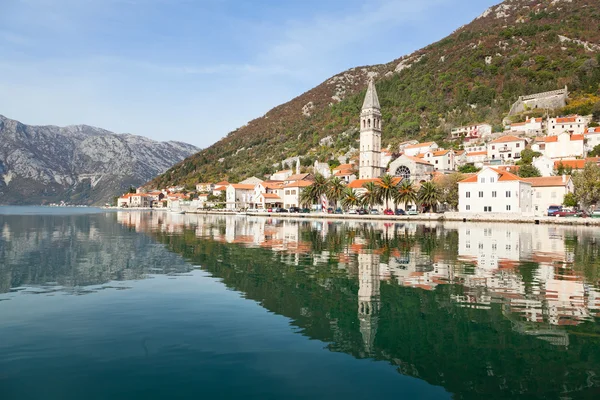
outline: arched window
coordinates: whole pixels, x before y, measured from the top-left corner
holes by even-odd
[[[398,167],[395,172],[395,175],[398,176],[402,177],[403,179],[410,180],[411,174],[411,172],[409,168],[403,165],[402,165]]]
[[[366,122],[363,118],[363,128],[367,127],[366,126]]]
[[[367,123],[368,128],[372,127],[371,126],[371,120],[369,119],[368,118]]]

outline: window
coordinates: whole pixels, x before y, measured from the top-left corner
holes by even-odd
[[[438,164],[439,162],[439,160],[435,160],[435,164]]]
[[[490,206],[484,206],[484,212],[492,212],[492,207]]]
[[[483,196],[483,191],[479,191],[479,197],[482,198]]]
[[[290,193],[289,189],[288,191],[287,189],[285,192],[285,195],[289,195]]]
[[[492,191],[492,198],[496,198],[497,196],[497,192],[496,191]]]
[[[470,198],[470,192],[466,192],[466,198]]]
[[[511,211],[511,206],[509,205],[507,205],[506,208],[507,211]]]
[[[494,177],[490,177],[490,183],[494,183],[495,182],[495,178]]]
[[[537,192],[536,194],[536,198],[539,198],[537,199],[541,198],[541,192]]]
[[[509,198],[511,197],[511,192],[510,191],[506,191],[506,197]]]
[[[509,158],[513,158],[512,157],[511,153],[508,153],[507,157]]]
[[[520,147],[520,143],[516,143],[516,148],[519,148]]]
[[[470,205],[466,205],[466,211],[470,211]]]
[[[481,177],[480,179],[480,183],[485,183],[485,177]]]
[[[495,146],[493,144],[492,149],[493,150],[495,150]]]

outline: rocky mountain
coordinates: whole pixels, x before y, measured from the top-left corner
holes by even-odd
[[[386,64],[353,68],[332,77],[316,87],[230,133],[220,141],[178,164],[151,182],[148,186],[160,186],[172,184],[190,184],[199,181],[227,179],[233,181],[249,176],[271,172],[281,161],[294,156],[303,156],[303,166],[316,159],[323,161],[335,156],[356,154],[358,134],[358,118],[368,79],[374,76],[383,114],[383,146],[393,145],[408,139],[434,139],[443,145],[452,127],[472,123],[489,122],[497,129],[502,129],[502,121],[519,96],[568,87],[571,100],[565,109],[555,112],[591,114],[595,108],[600,115],[600,30],[597,23],[600,18],[600,3],[596,0],[507,0],[484,11],[478,18],[436,43]],[[535,109],[527,114],[536,115]]]
[[[117,134],[98,128],[82,125],[64,127],[48,126],[29,126],[0,115],[0,204],[41,204],[64,201],[74,204],[102,204],[112,201],[112,197],[132,186],[138,186],[163,172],[176,163],[200,150],[194,146],[178,142],[158,142],[139,136],[127,134]]]

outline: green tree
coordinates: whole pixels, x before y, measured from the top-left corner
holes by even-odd
[[[130,185],[129,190],[128,188],[128,193],[130,193],[135,194],[137,190],[134,186]]]
[[[576,207],[578,204],[577,199],[574,193],[567,193],[564,195],[563,204],[566,207]]]
[[[592,157],[596,157],[600,156],[600,144],[595,146],[594,147],[588,154],[588,156]]]
[[[519,165],[531,165],[533,161],[533,158],[538,157],[542,155],[540,152],[536,152],[530,149],[524,149],[521,153],[521,159],[516,163]]]
[[[435,211],[436,206],[440,199],[440,195],[437,186],[432,182],[424,182],[418,192],[418,199],[422,206],[428,209],[432,209]]]
[[[597,204],[600,199],[600,167],[594,163],[587,163],[585,166],[583,171],[573,174],[574,192],[577,202],[587,209],[592,205]]]
[[[362,194],[361,199],[361,203],[369,208],[371,208],[378,204],[380,204],[382,200],[378,187],[374,182],[366,182],[363,186],[367,191]]]
[[[464,179],[464,175],[460,173],[455,173],[443,176],[437,184],[439,191],[440,198],[440,202],[448,205],[451,209],[456,210],[458,206],[459,195],[458,192],[458,182]]]
[[[592,112],[593,119],[597,121],[600,121],[600,102],[596,102],[593,107]]]
[[[320,202],[321,196],[327,192],[328,182],[324,176],[320,174],[316,174],[313,183],[309,186],[305,188],[300,195],[300,204],[305,207],[309,207]]]
[[[378,193],[382,200],[385,201],[385,206],[387,210],[389,207],[389,201],[394,199],[395,195],[398,191],[397,182],[396,183],[397,178],[389,174],[386,174],[381,177],[379,182],[377,183],[377,187]]]
[[[409,203],[416,203],[417,199],[417,191],[414,185],[407,179],[401,180],[401,182],[395,195],[394,202],[397,204],[404,204],[404,210]]]
[[[557,166],[556,173],[556,175],[571,175],[573,171],[572,167],[565,166],[562,162],[563,161],[560,161]]]
[[[521,177],[525,178],[534,177],[541,177],[541,174],[539,170],[535,167],[531,165],[523,165],[519,168],[518,172],[518,176]]]
[[[464,174],[467,173],[476,173],[480,171],[480,168],[475,167],[473,164],[467,164],[460,166],[458,169],[459,172]]]
[[[338,201],[342,198],[344,190],[346,187],[344,182],[338,177],[333,177],[328,180],[326,190],[326,195],[329,201],[333,202],[335,209],[338,205]]]
[[[343,208],[348,209],[359,206],[361,203],[361,199],[359,195],[354,189],[346,187],[344,190],[343,195],[341,199],[341,204]]]

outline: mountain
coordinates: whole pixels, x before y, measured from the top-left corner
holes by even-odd
[[[115,134],[99,128],[83,125],[65,127],[47,126],[29,126],[0,115],[0,204],[42,204],[63,201],[75,204],[102,204],[112,201],[113,196],[127,189],[132,185],[136,187],[146,182],[188,156],[198,151],[193,145],[177,142],[158,142],[139,136],[127,134]]]
[[[561,113],[575,112],[590,114],[593,108],[600,110],[600,33],[597,22],[600,18],[600,3],[596,0],[509,0],[490,8],[473,21],[436,43],[386,64],[353,68],[332,77],[316,87],[230,133],[220,141],[183,161],[152,181],[148,186],[159,186],[225,179],[235,181],[248,176],[271,172],[281,161],[294,156],[304,156],[302,164],[307,165],[316,159],[324,161],[333,156],[351,155],[358,146],[358,116],[369,77],[374,77],[383,113],[383,146],[394,145],[408,139],[432,139],[444,143],[452,127],[472,123],[489,122],[497,129],[502,129],[502,121],[519,96],[568,87],[571,94],[571,103]]]

